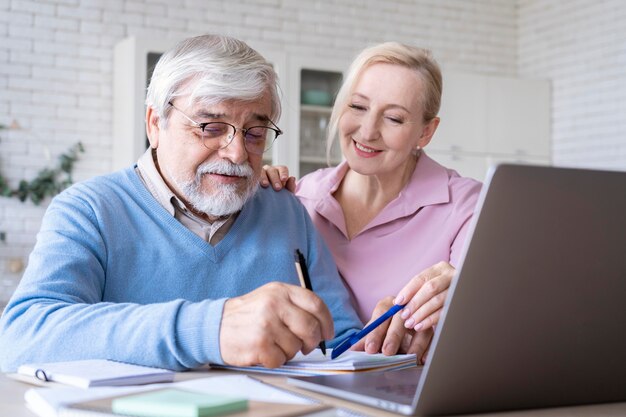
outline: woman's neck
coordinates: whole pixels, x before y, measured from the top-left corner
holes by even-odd
[[[372,220],[392,201],[397,198],[411,178],[416,166],[418,157],[413,157],[400,170],[376,175],[363,175],[349,168],[334,196],[342,208],[344,215],[348,236],[351,239],[362,230]]]

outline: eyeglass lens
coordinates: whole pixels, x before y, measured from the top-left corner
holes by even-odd
[[[227,147],[232,141],[236,135],[237,128],[227,123],[217,122],[206,123],[202,130],[202,139],[204,146],[209,149],[216,150]],[[258,126],[241,130],[244,135],[244,144],[246,151],[257,154],[261,154],[270,149],[277,136],[277,132],[273,128]]]

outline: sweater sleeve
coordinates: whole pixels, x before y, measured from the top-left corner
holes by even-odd
[[[93,208],[79,195],[65,192],[53,200],[45,214],[36,244],[21,282],[0,319],[0,366],[4,372],[15,371],[22,363],[100,358],[178,370],[197,367],[209,362],[222,363],[219,348],[219,328],[225,299],[194,302],[178,299],[166,302],[147,304],[102,301],[107,281],[107,249]]]

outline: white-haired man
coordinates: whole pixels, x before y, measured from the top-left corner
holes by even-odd
[[[337,339],[360,325],[331,257],[301,204],[289,193],[264,190],[257,188],[263,154],[282,132],[273,122],[281,115],[276,73],[265,59],[240,40],[221,36],[206,35],[187,39],[163,55],[156,66],[147,94],[146,126],[150,147],[134,167],[75,185],[56,197],[48,208],[24,277],[0,319],[0,360],[3,371],[13,371],[22,363],[100,358],[173,369],[189,369],[208,363],[279,366],[299,351],[310,352],[322,339]],[[294,262],[294,249],[304,251],[316,294],[299,286]]]

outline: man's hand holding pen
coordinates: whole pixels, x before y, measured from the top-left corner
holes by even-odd
[[[311,280],[309,275],[305,257],[299,249],[296,249],[294,255],[296,269],[301,286],[302,287],[307,289],[313,291]],[[326,356],[326,345],[323,339],[319,344],[319,348],[320,348],[324,356]]]
[[[245,295],[227,300],[224,307],[220,331],[220,350],[223,361],[229,365],[239,366],[260,365],[270,368],[278,367],[290,359],[298,352],[309,353],[318,346],[320,340],[334,338],[334,328],[331,314],[324,302],[310,290],[289,284],[274,282],[265,285]]]

